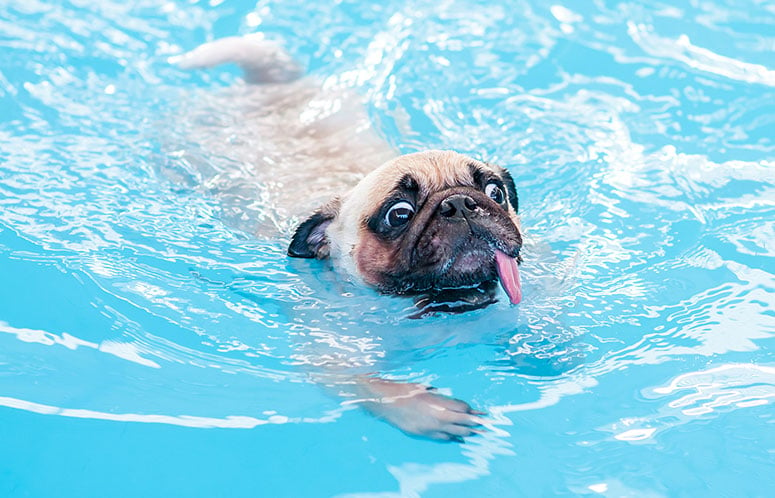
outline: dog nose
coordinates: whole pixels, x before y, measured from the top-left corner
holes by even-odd
[[[464,217],[466,213],[471,213],[476,209],[477,205],[476,201],[470,196],[463,194],[453,194],[441,202],[439,208],[439,212],[443,217],[450,218],[460,218]]]

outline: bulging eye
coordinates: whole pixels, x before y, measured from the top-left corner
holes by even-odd
[[[411,219],[415,212],[415,209],[413,205],[407,201],[399,201],[392,206],[385,215],[385,223],[391,227],[398,227],[404,225]]]
[[[485,194],[487,195],[497,203],[502,204],[505,200],[505,195],[502,188],[496,183],[492,182],[486,185],[485,190]]]

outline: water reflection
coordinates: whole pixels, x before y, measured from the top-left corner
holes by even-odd
[[[715,413],[751,408],[770,404],[775,396],[775,368],[750,364],[728,364],[717,367],[682,374],[672,379],[665,386],[646,389],[644,395],[650,399],[672,398],[653,414],[639,417],[629,417],[611,424],[606,430],[611,431],[616,439],[622,441],[642,441],[652,439],[660,433]],[[676,397],[681,392],[686,393]]]

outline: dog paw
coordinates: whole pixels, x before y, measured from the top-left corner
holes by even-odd
[[[485,414],[475,410],[465,402],[438,393],[435,389],[418,384],[389,382],[379,379],[369,379],[368,387],[374,397],[363,401],[364,407],[378,417],[390,423],[408,434],[443,441],[463,442],[463,438],[483,432],[482,426],[485,421],[480,416]]]

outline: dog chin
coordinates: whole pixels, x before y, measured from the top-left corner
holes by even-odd
[[[414,302],[417,309],[409,318],[417,319],[440,313],[462,313],[484,308],[497,302],[497,283],[494,279],[471,286],[434,290],[419,294],[415,297]]]
[[[416,267],[423,269],[412,274],[405,274],[387,279],[378,286],[380,291],[387,294],[412,295],[430,292],[433,293],[477,286],[485,283],[496,282],[498,278],[495,262],[495,255],[492,249],[479,247],[467,251],[463,251],[455,255],[452,259],[434,264],[426,265],[419,261]]]

